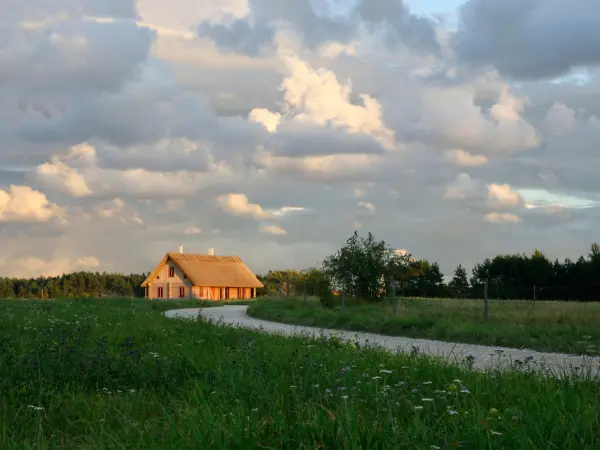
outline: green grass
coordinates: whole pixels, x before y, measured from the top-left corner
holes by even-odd
[[[375,305],[356,302],[350,303],[343,311],[339,308],[322,308],[318,301],[309,301],[305,304],[301,299],[267,299],[252,303],[248,309],[248,314],[254,317],[279,322],[410,337],[427,338],[448,341],[517,348],[527,348],[543,351],[573,353],[598,354],[600,347],[600,303],[509,301],[490,301],[488,323],[483,323],[483,300],[469,300],[413,298],[398,300],[397,313],[393,317],[390,303]]]
[[[596,408],[600,384],[583,376],[557,380],[529,372],[479,373],[413,354],[394,356],[381,350],[361,348],[334,340],[279,337],[202,322],[167,319],[147,301],[0,301],[0,449],[7,449],[333,449],[451,449],[600,449],[600,408]]]

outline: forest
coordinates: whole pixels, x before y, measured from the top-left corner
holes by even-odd
[[[294,295],[317,295],[318,285],[325,279],[334,290],[351,295],[359,295],[350,287],[352,280],[344,280],[345,274],[361,272],[370,271],[393,281],[395,294],[399,296],[451,298],[482,298],[486,279],[488,284],[488,297],[494,299],[568,300],[585,301],[600,301],[600,245],[593,243],[588,254],[580,256],[577,260],[566,259],[550,261],[540,250],[535,250],[530,254],[508,254],[486,259],[472,268],[470,277],[465,267],[459,264],[450,277],[444,277],[437,262],[394,253],[383,241],[375,241],[371,234],[361,241],[356,233],[337,254],[323,261],[320,267],[303,270],[274,270],[256,276],[266,285],[256,293],[261,296]],[[77,272],[59,276],[22,279],[5,277],[0,279],[0,298],[55,298],[88,296],[101,297],[144,297],[144,290],[140,286],[148,273],[133,274],[87,272]],[[380,261],[381,269],[371,267],[378,257]],[[364,259],[357,259],[357,254],[362,254]],[[385,294],[390,294],[388,282]],[[370,278],[378,280],[379,275]],[[336,276],[336,271],[344,276]],[[352,253],[352,260],[347,258]]]

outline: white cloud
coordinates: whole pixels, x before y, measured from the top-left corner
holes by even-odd
[[[257,204],[251,203],[245,194],[237,193],[232,193],[225,195],[217,197],[217,205],[224,211],[230,214],[259,220],[273,217],[272,212],[263,210],[261,206]]]
[[[0,222],[47,222],[52,219],[60,216],[60,209],[54,204],[50,203],[44,193],[34,190],[28,186],[21,186],[11,185],[6,191],[0,189]]]
[[[365,201],[360,201],[356,204],[361,207],[365,209],[370,213],[375,213],[376,209],[374,205],[372,203]]]
[[[445,152],[446,158],[450,161],[459,166],[468,167],[475,167],[484,165],[488,162],[488,158],[484,155],[474,155],[464,150],[456,149],[458,150],[450,150]]]
[[[524,199],[521,194],[513,190],[509,184],[490,184],[488,187],[488,200],[492,206],[509,207],[514,207],[524,205]]]
[[[521,222],[521,218],[518,215],[510,213],[500,213],[494,212],[492,213],[488,213],[485,217],[485,221],[491,223],[517,223]]]
[[[268,225],[263,228],[263,230],[266,234],[277,235],[286,235],[287,231],[282,228],[278,226],[272,225]]]
[[[184,234],[189,235],[197,235],[202,233],[201,229],[195,226],[189,226],[184,230]]]

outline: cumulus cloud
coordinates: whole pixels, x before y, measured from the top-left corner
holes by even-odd
[[[230,214],[238,216],[247,217],[255,219],[261,219],[270,218],[273,216],[272,212],[263,210],[261,206],[257,204],[251,203],[246,195],[238,193],[231,193],[217,198],[217,203],[221,209]]]
[[[47,222],[52,219],[60,216],[60,209],[54,204],[50,203],[44,193],[34,190],[28,186],[18,186],[12,185],[6,190],[0,190],[0,222]]]
[[[599,192],[597,178],[600,161],[595,144],[600,138],[600,82],[590,48],[581,42],[588,22],[556,43],[537,32],[582,20],[580,10],[554,2],[527,1],[518,17],[512,13],[518,2],[468,1],[456,32],[441,22],[413,15],[403,2],[388,0],[347,2],[334,8],[327,2],[299,2],[264,0],[183,1],[172,4],[164,0],[12,2],[0,19],[0,173],[1,211],[0,243],[5,258],[36,257],[45,264],[30,264],[38,272],[75,267],[80,255],[95,255],[104,270],[149,271],[165,253],[183,243],[190,252],[213,247],[221,254],[240,254],[253,270],[313,266],[335,251],[356,228],[372,232],[395,248],[409,247],[416,257],[438,259],[446,275],[459,263],[468,266],[495,253],[540,248],[554,257],[579,256],[596,236]],[[510,22],[520,47],[505,38],[505,22]],[[567,71],[570,76],[548,82],[535,79]]]
[[[268,225],[263,228],[263,230],[266,234],[277,235],[286,235],[287,231],[280,227],[275,225]]]
[[[461,7],[459,30],[455,38],[456,52],[461,59],[473,64],[494,66],[503,73],[518,78],[530,79],[554,77],[568,73],[572,68],[586,66],[598,66],[600,62],[600,49],[597,44],[600,40],[600,30],[596,25],[600,19],[600,12],[594,3],[586,0],[577,0],[570,2],[558,0],[469,0]]]
[[[489,223],[517,223],[521,222],[521,218],[518,215],[510,213],[500,213],[494,212],[486,214],[486,215],[484,220]]]

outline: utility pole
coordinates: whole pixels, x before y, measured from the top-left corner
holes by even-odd
[[[488,318],[488,295],[489,275],[489,270],[487,273],[487,278],[485,279],[484,286],[484,321],[487,322]]]

